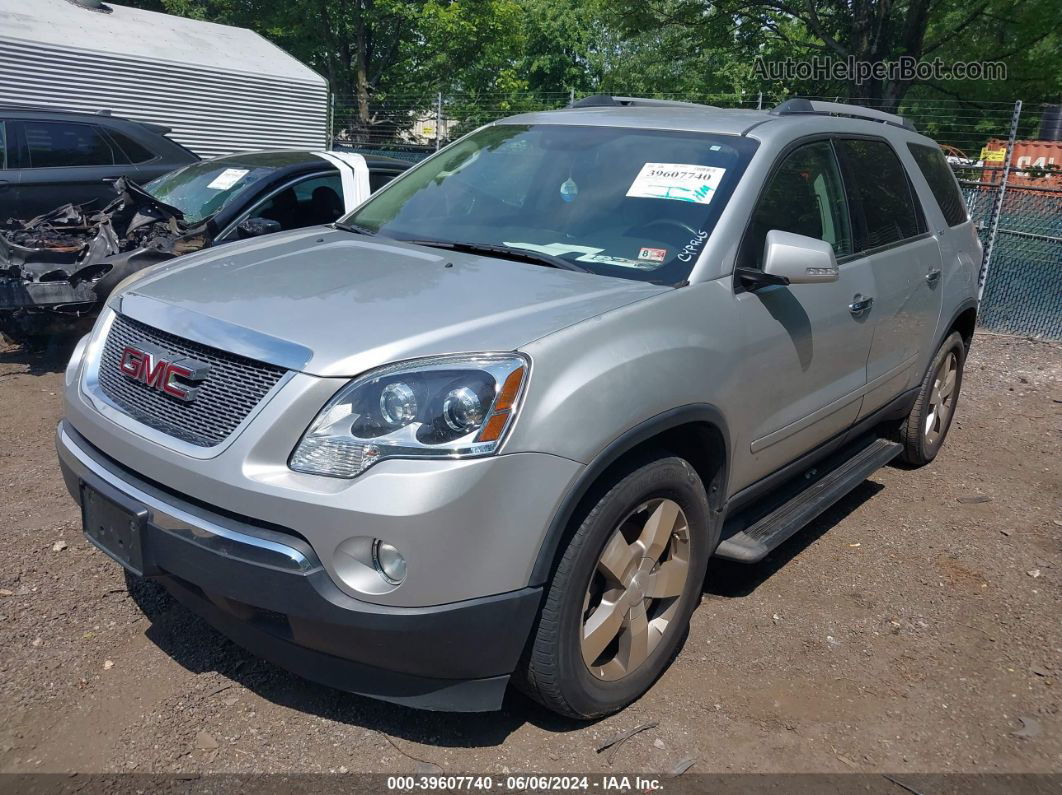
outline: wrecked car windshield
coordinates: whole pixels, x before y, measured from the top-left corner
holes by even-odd
[[[264,166],[225,159],[221,161],[205,161],[190,164],[151,181],[145,187],[147,191],[160,200],[180,210],[188,224],[196,224],[215,214],[242,192],[277,169],[273,167]]]
[[[484,128],[413,169],[378,194],[345,220],[382,235],[399,239],[495,245],[524,249],[560,257],[598,274],[675,284],[687,277],[755,149],[756,142],[742,137],[678,131],[563,125],[498,125]]]

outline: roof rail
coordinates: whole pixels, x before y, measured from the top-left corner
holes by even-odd
[[[814,114],[842,116],[880,122],[917,132],[913,122],[900,116],[873,109],[851,104],[811,100],[803,98],[793,98],[783,102],[771,110],[770,114],[779,115]]]
[[[611,107],[679,107],[703,109],[708,108],[713,108],[717,106],[706,105],[675,100],[671,100],[618,96],[603,94],[596,94],[576,100],[567,106],[570,108]]]

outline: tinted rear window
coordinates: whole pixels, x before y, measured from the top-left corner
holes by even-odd
[[[64,122],[23,121],[23,128],[29,155],[29,167],[34,168],[106,165],[114,165],[115,157],[112,147],[95,125]]]
[[[967,219],[967,211],[960,191],[945,157],[939,148],[909,143],[908,146],[918,166],[926,180],[949,226],[954,226],[964,223]]]
[[[839,152],[846,165],[846,184],[855,227],[856,251],[863,251],[898,242],[923,232],[920,214],[915,205],[908,178],[898,157],[891,147],[883,141],[858,139],[842,139],[837,142]]]

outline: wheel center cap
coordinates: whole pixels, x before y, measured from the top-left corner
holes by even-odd
[[[635,604],[644,599],[649,585],[650,573],[647,571],[637,571],[633,577],[627,590],[627,593],[630,604]]]

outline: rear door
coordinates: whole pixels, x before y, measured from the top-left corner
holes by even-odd
[[[852,257],[852,233],[842,178],[831,142],[825,138],[800,144],[781,159],[761,193],[741,245],[738,264],[761,269],[765,236],[775,229],[824,240],[832,245],[839,264],[839,279],[832,283],[773,286],[753,292],[736,292],[737,312],[743,332],[745,395],[740,422],[735,423],[741,449],[735,457],[735,489],[758,480],[848,429],[858,414],[866,381],[866,364],[872,333],[865,313],[853,311],[851,306],[873,290],[873,277],[865,260]]]
[[[941,308],[941,254],[937,239],[928,232],[924,215],[903,165],[892,145],[882,138],[842,138],[835,142],[842,163],[853,224],[856,257],[861,258],[871,270],[874,280],[873,303],[868,314],[873,326],[873,337],[867,362],[867,390],[859,417],[868,415],[921,381],[921,352],[931,345]]]
[[[24,120],[13,123],[21,146],[21,174],[17,192],[17,215],[21,218],[28,218],[51,210],[66,203],[82,204],[91,202],[89,209],[100,209],[116,196],[111,183],[119,176],[135,176],[136,169],[98,125],[81,122]]]
[[[19,173],[16,167],[14,146],[9,137],[10,122],[0,119],[0,224],[15,214],[16,202],[16,190]]]

